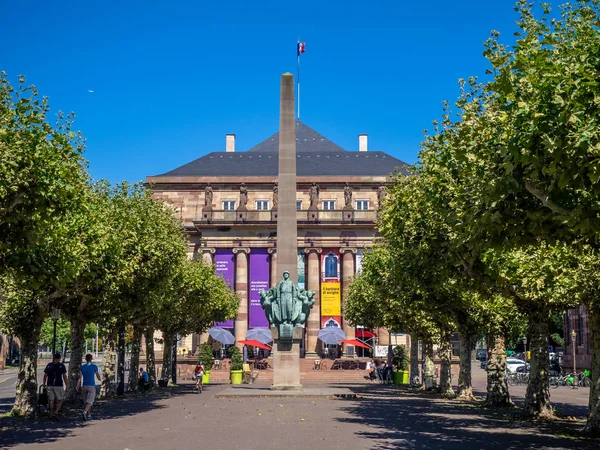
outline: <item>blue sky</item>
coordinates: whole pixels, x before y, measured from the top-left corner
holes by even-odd
[[[114,182],[143,180],[146,176],[163,173],[212,151],[225,151],[225,133],[236,133],[238,151],[246,150],[278,130],[279,74],[296,71],[296,41],[299,34],[307,49],[301,58],[301,120],[346,149],[357,150],[359,133],[369,133],[369,149],[385,151],[407,162],[415,163],[423,129],[431,128],[431,120],[439,116],[442,99],[456,99],[458,78],[484,74],[487,64],[482,55],[483,43],[493,28],[502,32],[502,41],[510,43],[516,18],[512,0],[451,2],[439,0],[418,2],[392,1],[237,1],[217,2],[195,1],[27,1],[6,3],[0,12],[0,39],[4,42],[0,65],[15,82],[20,73],[49,97],[53,108],[77,113],[76,127],[88,138],[86,154],[92,176]]]

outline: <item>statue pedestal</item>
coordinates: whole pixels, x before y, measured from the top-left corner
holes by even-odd
[[[300,383],[300,346],[304,330],[300,327],[295,327],[291,328],[291,336],[280,336],[278,327],[271,327],[272,336],[274,340],[272,349],[273,353],[273,369],[274,369],[272,390],[302,390],[302,386]]]

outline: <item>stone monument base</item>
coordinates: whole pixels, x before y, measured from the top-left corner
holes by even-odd
[[[299,327],[291,327],[280,335],[280,330],[276,327],[271,327],[272,336],[274,340],[273,345],[273,383],[271,387],[272,390],[277,390],[298,391],[302,390],[302,386],[300,382],[300,346],[303,334],[303,328]]]

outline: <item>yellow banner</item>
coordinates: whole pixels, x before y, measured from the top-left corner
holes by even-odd
[[[321,282],[321,312],[322,316],[341,316],[341,307],[340,282]]]

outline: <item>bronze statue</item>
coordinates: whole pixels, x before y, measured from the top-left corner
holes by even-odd
[[[319,209],[318,208],[318,202],[320,191],[320,187],[315,183],[317,182],[313,182],[311,187],[309,191],[310,197],[310,203],[309,210]]]
[[[212,207],[213,195],[213,188],[212,188],[210,183],[207,183],[207,185],[205,189],[205,207],[208,208]]]
[[[344,189],[344,193],[345,207],[348,208],[352,208],[352,188],[350,187],[348,182],[346,182],[345,185]]]
[[[315,302],[314,298],[315,292],[313,291],[301,289],[289,279],[289,271],[283,272],[283,279],[275,286],[266,291],[262,291],[259,293],[261,297],[260,301],[270,325],[278,327],[283,324],[287,326],[301,327],[306,323],[311,309]]]

